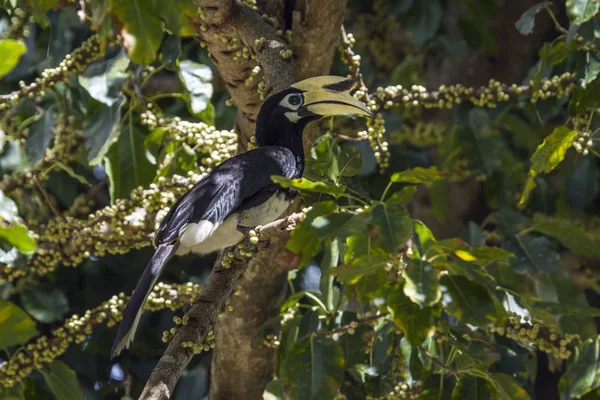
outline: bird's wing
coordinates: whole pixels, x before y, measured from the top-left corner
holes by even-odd
[[[255,149],[239,155],[223,162],[208,175],[197,183],[173,205],[163,220],[156,234],[154,242],[156,246],[172,243],[178,239],[181,229],[189,223],[197,223],[201,221],[208,221],[212,223],[221,223],[231,214],[239,209],[244,208],[246,202],[268,197],[266,193],[272,193],[276,188],[271,179],[271,175],[281,175],[290,178],[297,177],[297,167],[295,157],[289,149],[275,146],[268,146]]]

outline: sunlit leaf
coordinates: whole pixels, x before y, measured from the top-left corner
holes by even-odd
[[[32,8],[33,14],[36,21],[39,24],[44,28],[49,27],[50,23],[46,15],[47,11],[57,3],[57,0],[28,0]]]
[[[419,259],[411,259],[404,274],[405,282],[403,290],[405,295],[410,298],[412,302],[417,304],[422,307],[428,307],[437,303],[441,297],[441,291],[437,277],[437,273],[433,264]]]
[[[31,235],[29,230],[21,221],[18,217],[18,212],[15,203],[9,198],[4,196],[0,190],[0,239],[17,248],[20,252],[25,253],[33,252],[37,247],[36,241]]]
[[[0,348],[4,349],[12,346],[25,343],[30,339],[38,334],[35,323],[23,310],[13,303],[6,300],[0,299]]]
[[[188,60],[182,60],[180,64],[179,76],[187,91],[190,97],[190,108],[192,113],[197,116],[207,108],[213,93],[212,78],[212,71],[208,66]]]
[[[122,50],[116,56],[107,60],[103,60],[89,65],[83,73],[78,76],[78,80],[81,86],[89,93],[91,97],[105,105],[110,107],[121,99],[121,92],[123,88],[123,83],[127,77],[127,69],[130,63]]]
[[[541,173],[549,173],[564,159],[566,152],[573,144],[573,140],[576,136],[577,132],[564,126],[560,126],[554,130],[551,134],[544,139],[543,143],[539,145],[531,158],[531,166],[529,172],[529,177],[522,195],[519,201],[519,207],[524,206],[531,192],[535,186],[535,177]]]
[[[370,223],[373,217],[369,211],[365,211],[361,213],[345,212],[335,212],[315,218],[312,223],[311,226],[314,232],[320,237],[333,236],[337,236],[346,237],[361,232],[365,229],[366,225]]]
[[[599,11],[600,3],[596,0],[566,0],[566,4],[567,14],[572,22],[575,24],[580,25],[594,17]]]
[[[161,27],[161,23],[151,2],[140,0],[111,0],[110,5],[112,13],[122,22],[123,26],[120,32],[123,38],[123,47],[132,61],[138,64],[146,65],[150,63],[155,59],[162,40],[163,32]]]
[[[435,167],[424,168],[420,167],[409,169],[401,172],[397,172],[392,175],[391,180],[393,182],[398,182],[416,184],[422,183],[431,182],[438,180],[444,179],[446,172],[442,170]]]
[[[0,42],[0,53],[2,56],[0,59],[0,78],[4,77],[7,74],[17,65],[22,55],[26,53],[27,49],[26,45],[22,41],[18,40],[6,39],[2,39]]]
[[[288,188],[292,187],[301,190],[324,193],[330,194],[336,196],[343,194],[345,192],[345,188],[342,186],[337,186],[329,185],[323,182],[317,182],[311,181],[305,178],[299,179],[288,179],[283,176],[271,176],[272,181],[279,184],[284,188]]]
[[[435,325],[434,314],[432,308],[428,307],[422,308],[418,305],[414,303],[404,294],[402,286],[396,284],[388,294],[387,305],[389,311],[395,324],[401,329],[409,343],[414,346],[420,345],[433,330]]]

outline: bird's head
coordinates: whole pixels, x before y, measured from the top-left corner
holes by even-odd
[[[356,114],[372,116],[371,112],[365,104],[348,94],[356,82],[351,79],[335,76],[320,76],[301,81],[294,84],[289,88],[270,96],[263,104],[258,115],[256,137],[258,146],[285,145],[294,141],[301,140],[303,130],[309,122],[314,121],[326,116],[346,114]]]

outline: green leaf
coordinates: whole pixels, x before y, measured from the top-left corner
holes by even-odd
[[[418,1],[411,11],[411,17],[408,21],[407,27],[412,39],[413,43],[417,45],[422,45],[426,42],[434,37],[438,30],[441,24],[443,15],[443,9],[439,0],[433,0],[426,2],[427,3]]]
[[[596,0],[567,0],[566,3],[567,14],[572,22],[577,25],[580,25],[594,17],[599,11],[600,3]]]
[[[283,188],[295,188],[301,190],[323,193],[330,194],[334,196],[339,196],[345,192],[345,188],[343,186],[339,186],[341,187],[329,185],[323,182],[317,182],[311,181],[305,178],[299,179],[288,179],[284,177],[280,176],[273,175],[271,177],[272,181],[279,184]]]
[[[588,390],[596,385],[600,376],[600,338],[595,339],[584,347],[576,360],[570,362],[567,370],[561,378],[559,382],[559,390],[570,398],[576,398],[586,393]]]
[[[89,151],[88,156],[88,161],[90,165],[97,165],[101,163],[109,149],[116,139],[118,133],[117,129],[118,125],[121,120],[121,108],[125,103],[125,97],[119,96],[118,100],[109,107],[98,103],[98,107],[94,112],[90,112],[84,123],[84,132],[86,147]]]
[[[195,32],[189,23],[189,17],[195,17],[198,10],[193,0],[175,0],[171,1],[155,0],[151,0],[160,19],[164,21],[168,32],[175,35],[184,36],[192,36]]]
[[[199,117],[199,114],[207,108],[213,93],[212,78],[212,71],[208,66],[190,61],[191,60],[185,60],[180,62],[179,78],[184,85],[190,97],[190,107],[192,114]]]
[[[127,77],[127,69],[131,61],[126,57],[124,52],[120,51],[116,56],[110,59],[97,62],[89,65],[83,73],[77,76],[79,83],[89,94],[92,98],[109,107],[122,99],[121,90],[122,92],[124,82]]]
[[[370,223],[372,219],[371,212],[365,211],[361,213],[347,212],[336,212],[321,216],[314,219],[311,225],[313,231],[320,237],[334,236],[347,237],[360,232],[364,231],[366,225]]]
[[[8,74],[18,63],[22,55],[26,53],[27,49],[26,45],[22,41],[18,40],[6,39],[2,39],[0,42],[0,53],[2,56],[0,59],[0,78],[1,78]]]
[[[57,288],[49,285],[38,285],[30,289],[25,290],[21,295],[21,303],[26,311],[38,321],[45,323],[49,323],[63,319],[65,315],[69,310],[69,305],[68,300],[64,292]]]
[[[176,35],[169,35],[163,42],[161,48],[161,62],[163,65],[170,66],[181,56],[181,38]]]
[[[147,1],[139,0],[110,0],[111,12],[122,22],[123,26],[120,33],[123,37],[123,47],[131,60],[138,64],[144,65],[149,64],[155,59],[162,40],[163,32],[161,27],[161,23],[156,14],[153,4]]]
[[[496,284],[494,278],[478,265],[471,262],[464,261],[453,257],[446,267],[448,271],[454,275],[459,275],[465,277],[474,282],[490,290],[495,290]]]
[[[393,197],[384,203],[379,203],[373,210],[373,223],[380,227],[380,231],[378,237],[378,241],[382,248],[389,251],[395,251],[407,241],[411,237],[413,229],[412,220],[403,205],[397,197]]]
[[[414,232],[415,234],[413,238],[418,252],[418,256],[422,256],[426,254],[433,245],[434,247],[436,240],[433,234],[429,228],[422,222],[418,220],[413,220]]]
[[[392,316],[393,321],[404,334],[407,341],[414,346],[420,345],[429,335],[434,328],[435,324],[433,309],[429,307],[422,308],[418,305],[414,303],[403,293],[403,289],[401,285],[397,284],[391,290],[387,298],[387,307]]]
[[[57,3],[57,0],[28,0],[28,3],[31,5],[34,17],[37,23],[44,28],[49,27],[50,23],[46,15],[47,11]]]
[[[175,174],[186,176],[188,172],[194,169],[197,164],[197,156],[194,150],[186,144],[179,145],[174,142],[170,142],[168,146],[174,150],[168,152],[169,162],[160,169],[158,176],[172,176]]]
[[[151,183],[156,173],[156,167],[149,162],[146,156],[146,151],[144,147],[144,137],[139,127],[133,123],[131,117],[128,124],[121,130],[118,141],[111,146],[105,157],[106,171],[110,184],[109,188],[112,202],[119,198],[127,197],[134,188],[140,186],[145,186]]]
[[[583,210],[594,202],[600,190],[600,175],[596,160],[592,157],[582,157],[576,166],[574,170],[570,173],[566,179],[563,192],[566,201],[569,207],[579,210]]]
[[[388,261],[387,257],[379,255],[372,256],[366,255],[367,256],[362,256],[353,260],[350,266],[346,265],[341,266],[334,269],[333,273],[337,275],[339,282],[346,283],[354,284],[360,277],[371,274],[384,269],[384,267]]]
[[[413,185],[409,185],[404,187],[398,192],[393,193],[387,201],[390,202],[398,203],[405,206],[412,201],[417,190],[417,186]]]
[[[592,239],[584,230],[567,220],[551,219],[542,220],[535,222],[531,228],[536,231],[548,236],[553,237],[560,241],[563,245],[577,254],[588,257],[600,257],[600,243],[596,243]]]
[[[24,344],[30,339],[38,334],[35,323],[21,308],[9,301],[0,298],[0,348],[5,349],[11,346]]]
[[[293,230],[287,243],[286,248],[295,254],[302,255],[301,264],[300,266],[304,266],[308,264],[311,258],[317,255],[321,248],[321,242],[317,236],[305,225],[299,225]]]
[[[487,175],[491,175],[502,167],[503,160],[505,159],[507,150],[506,144],[498,129],[494,129],[488,112],[480,108],[474,108],[468,112],[468,127],[473,138],[475,149],[475,166]]]
[[[302,255],[301,266],[307,265],[312,257],[318,254],[321,248],[321,241],[310,228],[310,225],[314,219],[321,215],[326,214],[336,209],[336,204],[332,201],[323,201],[312,205],[312,209],[308,212],[305,220],[298,225],[291,233],[290,238],[286,244],[287,249],[298,255]]]
[[[432,167],[426,168],[418,167],[399,172],[393,174],[391,178],[391,182],[397,183],[398,182],[409,183],[413,184],[426,183],[444,179],[446,172],[433,166]]]
[[[344,373],[342,353],[337,343],[327,338],[311,336],[295,345],[284,360],[280,372],[280,379],[288,390],[291,398],[302,399],[331,399],[335,398],[343,381]]]
[[[338,159],[339,174],[343,176],[353,176],[357,174],[360,170],[362,166],[362,154],[358,148],[352,147],[344,147],[339,154]]]
[[[31,236],[28,228],[20,222],[16,221],[7,224],[6,222],[0,220],[0,239],[17,248],[21,253],[29,253],[35,251],[37,247],[36,240]]]
[[[444,301],[444,305],[448,312],[454,315],[464,323],[468,323],[480,327],[486,327],[491,325],[497,320],[496,309],[494,302],[489,291],[482,286],[462,276],[454,276],[446,275],[441,278],[442,289],[450,298]]]
[[[36,164],[43,159],[44,153],[46,149],[50,144],[54,135],[54,116],[52,108],[44,111],[43,116],[37,121],[30,126],[30,134],[25,145],[25,152],[30,161],[34,164]]]
[[[82,400],[84,397],[79,386],[76,374],[71,368],[61,361],[54,361],[40,371],[43,375],[45,381],[57,400]]]
[[[414,303],[422,307],[428,307],[437,303],[441,297],[441,291],[434,265],[420,259],[411,259],[404,274],[405,282],[403,290],[405,295]]]
[[[535,23],[535,16],[549,4],[547,0],[534,5],[524,12],[519,19],[515,24],[516,29],[523,35],[527,35],[532,34]]]
[[[504,240],[502,247],[515,255],[515,258],[511,258],[510,262],[513,268],[516,272],[523,273],[527,272],[534,273],[542,272],[549,273],[560,268],[559,261],[559,256],[552,248],[551,242],[545,237],[536,237],[528,235],[515,235]]]
[[[497,399],[497,390],[489,381],[481,378],[470,376],[466,376],[460,379],[452,391],[452,400],[468,400],[491,399]]]
[[[283,385],[281,381],[276,379],[271,380],[265,388],[263,395],[263,400],[284,400],[284,390]]]
[[[548,302],[537,302],[533,306],[534,310],[535,308],[542,309],[554,315],[561,316],[566,315],[574,317],[592,317],[590,318],[600,317],[600,309],[584,305],[574,304],[567,304]]]
[[[24,394],[25,388],[20,384],[16,384],[11,387],[0,387],[0,397],[4,400],[26,400],[25,393]]]
[[[585,80],[586,86],[593,81],[599,76],[600,72],[600,61],[597,56],[590,52],[586,53],[585,76]]]
[[[512,377],[508,375],[501,373],[491,373],[490,376],[496,384],[496,388],[498,393],[498,398],[504,400],[530,400],[531,398],[525,389]]]
[[[522,195],[519,201],[519,206],[523,207],[535,185],[535,179],[538,174],[551,172],[564,159],[566,152],[573,144],[573,140],[576,136],[577,132],[571,130],[565,126],[559,126],[552,133],[544,139],[543,143],[538,146],[531,159],[531,166],[529,172],[529,177]]]

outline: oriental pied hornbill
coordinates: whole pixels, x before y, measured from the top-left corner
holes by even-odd
[[[288,207],[294,192],[282,188],[271,180],[272,174],[292,178],[301,178],[304,168],[304,156],[302,140],[303,131],[308,123],[326,116],[345,114],[372,115],[367,106],[348,94],[354,83],[351,79],[332,76],[321,76],[296,83],[287,89],[272,95],[264,102],[257,117],[256,130],[257,148],[226,160],[198,182],[173,205],[162,221],[154,239],[156,250],[139,280],[126,308],[112,348],[112,357],[116,356],[132,342],[147,298],[166,264],[172,256],[190,253],[206,254],[235,245],[245,237],[238,227],[248,229],[275,221]]]

